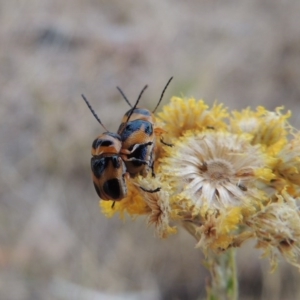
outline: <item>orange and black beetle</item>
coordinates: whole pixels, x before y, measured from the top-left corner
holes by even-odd
[[[173,78],[172,76],[167,83],[155,108],[152,113],[148,110],[143,108],[138,108],[137,106],[142,95],[147,86],[147,85],[143,88],[134,106],[130,110],[126,112],[122,120],[122,122],[118,130],[118,134],[121,136],[122,148],[120,152],[123,160],[124,160],[128,173],[133,177],[139,174],[145,176],[150,168],[154,177],[154,170],[153,166],[154,162],[154,151],[156,136],[160,134],[163,130],[159,128],[154,129],[154,121],[155,119],[153,114],[159,105],[166,89]],[[126,102],[131,106],[130,103],[120,88],[118,88]],[[172,146],[163,142],[162,137],[161,140],[165,145]]]
[[[92,144],[92,151],[91,166],[94,186],[99,197],[103,200],[110,200],[119,201],[127,196],[127,188],[126,179],[130,177],[126,170],[126,167],[120,155],[120,151],[122,147],[122,144],[120,135],[107,131],[102,134],[95,139]],[[94,116],[104,129],[107,130],[102,123],[90,105],[86,98],[82,95],[84,100]]]

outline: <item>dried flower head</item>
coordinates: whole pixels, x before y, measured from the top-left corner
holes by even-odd
[[[248,219],[246,223],[254,232],[257,239],[257,247],[263,249],[265,253],[271,255],[272,259],[276,257],[276,250],[282,254],[288,262],[300,268],[298,261],[300,254],[300,219],[299,210],[294,199],[288,195],[287,191],[283,191],[283,195],[277,195],[277,202],[273,202],[263,208]],[[272,264],[274,269],[276,265],[276,260],[273,259]]]
[[[169,226],[169,218],[171,208],[169,202],[169,196],[168,192],[162,189],[158,192],[154,193],[150,193],[142,189],[141,192],[144,197],[144,199],[151,211],[149,215],[148,222],[149,225],[154,225],[156,230],[157,235],[162,238],[166,238],[169,234],[176,233],[176,228]],[[150,185],[153,190],[155,187],[159,186],[160,182],[158,178],[152,180]],[[146,183],[149,188],[149,181],[142,179],[140,176],[138,179],[138,184],[141,186]]]
[[[278,155],[278,163],[275,169],[277,173],[292,184],[295,184],[296,186],[300,186],[300,135],[299,133],[294,136],[294,137],[289,143],[285,145]]]
[[[113,206],[111,201],[101,201],[102,210],[108,217],[119,212],[122,217],[126,211],[130,216],[148,215],[148,223],[154,226],[159,237],[165,237],[176,231],[172,224],[182,225],[197,241],[196,245],[206,253],[210,250],[219,253],[231,248],[240,247],[243,242],[249,239],[256,239],[258,247],[263,248],[265,254],[270,256],[273,267],[276,262],[276,252],[281,253],[288,262],[300,268],[300,214],[298,205],[300,194],[300,135],[287,123],[290,113],[282,114],[282,108],[277,108],[274,113],[260,106],[254,111],[248,108],[239,112],[235,111],[229,114],[222,104],[215,105],[211,108],[201,100],[173,97],[170,104],[165,106],[157,119],[155,133],[158,133],[153,155],[154,159],[155,178],[149,174],[145,177],[139,176],[128,180],[128,196]],[[172,142],[172,147],[160,143],[158,136]],[[159,187],[160,191],[154,193],[148,192]]]
[[[259,180],[256,175],[256,171],[264,167],[265,165],[264,153],[262,153],[259,147],[251,145],[247,136],[234,134],[222,131],[209,130],[204,132],[192,131],[188,132],[176,142],[172,148],[168,149],[168,153],[165,158],[161,159],[162,172],[165,176],[165,180],[171,184],[176,189],[175,193],[183,196],[199,206],[207,205],[211,208],[216,208],[240,205],[249,199],[253,194],[256,194],[255,180]]]

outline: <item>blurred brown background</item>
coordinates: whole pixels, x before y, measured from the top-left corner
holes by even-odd
[[[166,240],[155,238],[153,228],[147,228],[144,219],[122,221],[117,217],[108,220],[100,213],[97,196],[92,185],[89,162],[91,142],[103,131],[79,96],[84,93],[106,126],[112,131],[116,130],[123,114],[129,108],[116,89],[117,84],[133,102],[143,86],[150,84],[142,100],[144,106],[150,109],[154,107],[167,80],[173,75],[174,79],[165,95],[165,104],[172,95],[183,95],[204,98],[210,105],[216,99],[233,109],[262,105],[270,109],[283,105],[294,113],[290,123],[300,129],[300,0],[205,0],[183,1],[75,0],[71,1],[47,0],[1,0],[0,5],[0,166],[1,170],[0,195],[0,300],[71,299],[86,300],[150,299],[205,299],[204,282],[208,275],[201,263],[203,256],[194,246],[196,241],[182,231]],[[269,274],[268,260],[259,260],[260,252],[248,243],[239,252],[238,270],[240,275],[241,299],[300,299],[299,272],[282,261],[278,273]]]

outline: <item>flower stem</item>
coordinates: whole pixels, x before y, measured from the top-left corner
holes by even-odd
[[[207,294],[207,300],[238,300],[238,285],[235,254],[235,249],[230,249],[223,253],[219,254],[209,253],[205,265],[210,272],[211,276],[211,280],[207,282],[206,286]]]

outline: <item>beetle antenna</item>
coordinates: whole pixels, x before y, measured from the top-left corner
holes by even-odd
[[[126,122],[128,122],[130,118],[138,104],[143,93],[148,86],[149,85],[145,85],[143,89],[141,91],[136,102],[131,110]]]
[[[92,113],[93,115],[103,128],[107,131],[108,131],[106,127],[103,124],[97,115],[88,101],[84,95],[83,94],[81,95],[83,99]]]
[[[154,110],[153,109],[153,113],[155,112],[163,98],[165,92],[168,86],[172,80],[173,78],[173,76],[172,76],[167,83],[163,90],[160,98]]]
[[[132,107],[131,103],[129,101],[122,90],[121,91],[121,87],[120,89],[118,86],[116,87],[123,97],[124,99],[130,107]]]

